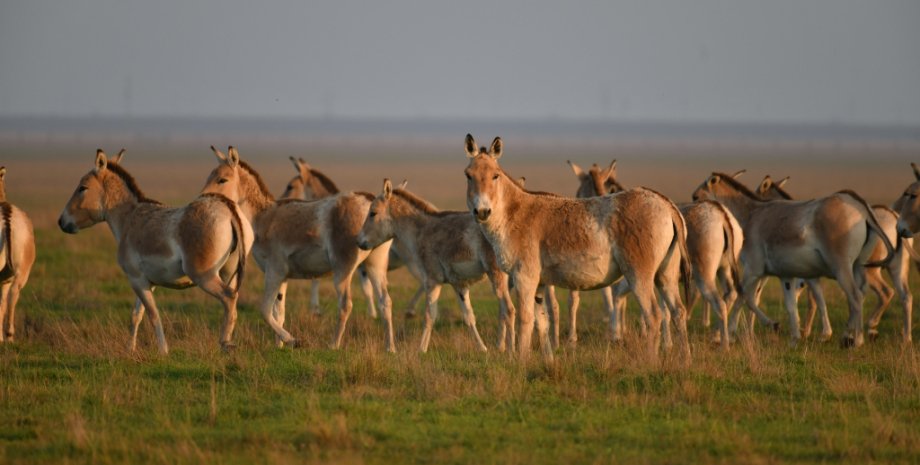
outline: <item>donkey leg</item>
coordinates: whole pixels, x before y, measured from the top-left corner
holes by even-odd
[[[406,318],[413,318],[416,314],[415,308],[416,309],[418,302],[425,294],[424,286],[420,284],[414,295],[410,299],[406,306],[405,312],[404,313]]]
[[[479,350],[483,352],[487,351],[487,348],[482,339],[476,327],[476,320],[470,300],[469,291],[468,287],[459,288],[455,287],[455,289],[463,315],[464,321],[470,331],[475,343],[477,344]]]
[[[537,291],[537,280],[520,272],[513,275],[514,291],[517,297],[519,314],[518,323],[519,330],[517,335],[519,356],[521,360],[526,360],[530,355],[534,325],[534,297]]]
[[[382,313],[386,336],[386,350],[391,353],[396,353],[395,337],[392,316],[392,301],[388,293],[387,270],[387,261],[380,262],[369,259],[365,262],[363,277],[371,285],[372,295],[376,297]],[[371,316],[376,319],[376,314]],[[372,302],[373,298],[367,301]]]
[[[818,308],[816,299],[812,288],[812,284],[818,285],[818,283],[813,280],[801,280],[800,286],[804,286],[808,286],[807,299],[808,306],[804,323],[801,329],[801,335],[802,339],[807,339],[810,335],[812,331],[814,319],[817,313]],[[800,287],[796,292],[796,301],[797,303],[801,293],[802,287]]]
[[[626,296],[630,289],[630,283],[625,279],[621,279],[607,289],[611,289],[610,305],[608,307],[609,313],[609,323],[611,328],[612,340],[617,343],[622,342],[626,328],[625,329]],[[643,335],[646,333],[643,328]]]
[[[687,323],[688,313],[684,305],[680,296],[679,282],[669,280],[663,280],[659,289],[661,297],[670,313],[670,315],[676,329],[679,348],[685,363],[689,363],[691,356]]]
[[[441,284],[430,283],[426,286],[428,289],[426,295],[426,313],[425,324],[420,344],[420,351],[424,353],[427,352],[429,346],[433,328],[438,316],[438,301],[441,290]]]
[[[332,348],[337,349],[341,348],[348,319],[352,310],[351,285],[351,280],[354,270],[352,269],[347,272],[334,274],[334,286],[336,291],[339,309],[338,316],[337,329],[332,344]]]
[[[660,343],[660,333],[657,329],[661,327],[661,314],[656,308],[656,300],[652,276],[645,279],[633,277],[631,286],[635,297],[642,312],[643,318],[645,325],[648,329],[646,333],[647,350],[652,360],[657,360]]]
[[[238,293],[228,284],[222,281],[216,273],[214,275],[203,279],[196,280],[198,285],[202,290],[218,299],[224,308],[224,316],[221,327],[220,343],[223,349],[227,350],[233,348],[232,336],[237,320],[237,311],[236,306],[238,298]]]
[[[545,293],[544,286],[538,286],[535,301],[535,309],[534,313],[537,330],[540,343],[540,347],[546,362],[553,362],[553,347],[549,332],[549,321],[548,312],[546,308],[546,302],[544,302],[542,297]]]
[[[810,296],[814,297],[817,313],[820,315],[822,331],[818,340],[824,342],[831,339],[833,332],[832,325],[829,318],[827,306],[825,298],[823,294],[823,289],[820,284],[820,281],[816,279],[813,283],[809,282],[810,290]]]
[[[895,293],[893,289],[884,282],[880,268],[876,267],[866,269],[866,275],[869,287],[877,297],[877,302],[868,321],[868,332],[871,338],[878,335],[877,327],[880,323],[882,316],[887,309]]]
[[[703,281],[701,279],[697,281],[697,287],[702,297],[705,306],[715,309],[719,324],[718,330],[712,333],[712,337],[711,341],[714,343],[718,342],[721,346],[723,350],[727,350],[730,344],[728,332],[729,327],[728,322],[728,308],[719,294],[718,289],[714,280]]]
[[[145,308],[140,298],[136,298],[132,313],[131,340],[129,344],[129,350],[133,353],[136,349],[137,337],[139,328],[144,316]]]
[[[359,273],[359,282],[368,307],[368,314],[372,319],[376,319],[378,316],[378,312],[375,303],[375,289],[368,276],[368,272],[364,266],[360,266],[358,271]]]
[[[499,329],[498,350],[503,353],[506,349],[514,351],[515,344],[515,329],[514,327],[516,310],[510,296],[510,292],[508,286],[508,278],[504,273],[498,274],[490,274],[489,277],[499,304]]]
[[[311,279],[311,286],[310,311],[315,315],[321,314],[320,299],[320,279]]]
[[[551,341],[553,348],[558,348],[560,341],[560,308],[555,293],[555,286],[546,286],[544,293],[545,305],[548,305],[547,313],[549,318],[549,323],[552,329],[551,336]]]
[[[801,338],[800,322],[796,299],[798,279],[783,279],[781,282],[783,289],[784,305],[789,317],[789,335],[790,339],[789,343],[791,347],[796,347]]]
[[[910,291],[909,281],[909,261],[905,261],[903,267],[892,267],[891,275],[893,283],[899,295],[899,299],[902,305],[903,311],[903,318],[902,339],[905,344],[910,344],[912,341],[912,295]],[[913,244],[904,244],[904,247],[911,246]]]
[[[12,323],[14,321],[14,317],[9,309],[8,299],[9,291],[12,285],[11,281],[0,286],[0,343],[1,343],[8,339],[8,342],[13,342],[12,334],[7,329],[7,323],[6,321],[7,313],[9,313],[9,319]],[[12,327],[13,323],[8,326]]]
[[[137,297],[145,308],[150,312],[149,321],[153,324],[157,339],[159,350],[162,354],[167,354],[169,351],[165,336],[159,311],[156,305],[153,295],[153,290],[148,284],[144,285],[132,283],[132,287]]]
[[[862,327],[863,326],[862,309],[864,297],[863,287],[865,284],[865,273],[862,265],[857,265],[852,268],[844,264],[837,267],[836,279],[843,290],[847,298],[849,311],[849,316],[847,326],[847,330],[840,344],[845,347],[860,347],[864,342]]]
[[[288,285],[287,281],[282,281],[277,291],[277,297],[273,311],[274,318],[278,325],[283,329],[286,318],[286,298],[287,294],[286,290]],[[283,347],[285,341],[277,332],[275,335],[275,343],[278,348]]]

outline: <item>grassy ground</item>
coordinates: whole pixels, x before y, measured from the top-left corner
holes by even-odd
[[[218,350],[219,304],[198,290],[157,292],[172,353],[158,356],[150,327],[144,324],[137,353],[127,352],[129,315],[133,297],[115,261],[114,243],[104,224],[71,237],[54,228],[59,209],[91,162],[93,150],[57,159],[19,158],[8,172],[10,199],[28,210],[36,222],[39,256],[17,316],[18,342],[0,346],[0,463],[417,463],[701,463],[854,462],[917,463],[920,455],[920,360],[917,349],[899,344],[900,311],[896,304],[882,322],[880,340],[852,352],[810,340],[791,350],[784,337],[759,331],[724,354],[706,344],[697,311],[691,324],[694,360],[688,368],[667,357],[651,363],[635,338],[622,347],[607,344],[599,295],[584,293],[579,347],[559,349],[555,365],[545,366],[536,355],[525,364],[495,352],[475,353],[450,290],[442,294],[442,314],[428,354],[417,353],[422,321],[403,319],[403,308],[416,286],[402,270],[390,277],[397,324],[397,355],[384,354],[382,325],[368,318],[358,296],[343,351],[328,350],[335,319],[331,286],[323,284],[324,313],[317,318],[306,311],[307,285],[295,282],[289,289],[289,320],[293,334],[307,342],[304,349],[274,349],[270,331],[255,313],[261,286],[261,275],[251,263],[242,295],[235,351],[226,355]],[[195,169],[172,172],[155,158],[128,160],[148,194],[175,203],[193,196],[212,164],[205,152]],[[497,305],[484,283],[474,288],[473,299],[483,337],[495,343]],[[825,286],[838,336],[846,319],[842,296],[830,281]],[[769,313],[783,322],[778,290],[772,284],[764,295]],[[569,173],[546,165],[546,179],[558,179],[560,193],[572,188]],[[279,186],[293,174],[280,157],[269,182]],[[442,190],[424,179],[418,189],[429,198]],[[687,185],[703,180],[708,169],[699,168]],[[379,172],[361,184],[376,191]],[[418,174],[432,168],[411,165]]]

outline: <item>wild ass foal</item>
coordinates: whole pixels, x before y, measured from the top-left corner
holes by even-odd
[[[514,309],[509,293],[507,275],[499,269],[491,246],[486,240],[475,221],[467,212],[437,210],[432,205],[404,189],[394,189],[388,178],[384,183],[382,193],[374,199],[358,239],[359,247],[366,250],[392,239],[409,253],[405,257],[408,267],[421,278],[427,297],[427,313],[420,348],[423,353],[427,351],[435,322],[438,316],[437,302],[443,284],[448,283],[454,288],[466,323],[478,348],[484,352],[486,348],[478,332],[469,293],[469,286],[487,276],[499,301],[501,327],[498,350],[505,350],[506,344],[513,348],[513,329],[507,323]]]
[[[775,328],[779,326],[762,312],[758,305],[755,291],[767,276],[776,276],[782,279],[831,277],[837,280],[847,297],[850,314],[847,333],[842,341],[845,346],[859,346],[863,344],[862,321],[866,261],[871,254],[877,239],[881,237],[890,258],[894,250],[872,210],[859,196],[851,191],[842,191],[827,197],[803,202],[785,201],[764,201],[730,176],[714,172],[694,192],[693,199],[711,198],[719,201],[731,211],[742,226],[745,237],[740,257],[744,268],[742,291],[745,302],[761,321]],[[795,345],[801,337],[798,314],[794,304],[795,290],[784,288],[785,304],[790,320],[790,342]],[[735,304],[732,316],[732,328],[736,326],[740,301]]]
[[[321,172],[309,165],[301,158],[289,157],[298,174],[289,181],[280,200],[295,199],[312,201],[328,197],[339,193],[339,189],[331,179]],[[358,270],[360,285],[367,302],[369,315],[373,318],[377,318],[377,312],[373,287],[362,264]],[[319,279],[311,279],[311,298],[310,303],[311,311],[315,314],[320,314],[319,293]],[[392,270],[405,265],[398,255],[396,244],[391,250],[388,269]],[[414,308],[424,292],[421,286],[407,304],[406,314],[410,316],[414,315]]]
[[[0,229],[0,264],[0,322],[0,342],[13,342],[15,335],[15,312],[21,290],[27,283],[35,257],[35,243],[32,224],[27,214],[7,201],[6,196],[5,183],[6,167],[0,167],[0,215],[2,215],[2,229]]]
[[[466,151],[470,161],[464,173],[468,179],[467,204],[485,236],[494,249],[500,268],[512,277],[520,308],[519,347],[521,357],[526,357],[530,350],[534,321],[534,296],[541,286],[552,285],[581,290],[607,287],[621,276],[625,277],[637,299],[647,325],[653,328],[659,327],[660,318],[654,308],[656,278],[661,278],[659,271],[673,258],[679,260],[685,250],[685,230],[682,218],[674,205],[661,195],[646,189],[634,189],[618,194],[586,199],[574,199],[530,192],[517,185],[499,166],[498,161],[502,154],[502,140],[496,137],[487,153],[480,150],[472,136],[467,134]],[[537,326],[544,357],[552,361],[553,355],[545,318],[537,318]],[[665,300],[682,309],[677,281],[663,282],[660,289]],[[685,317],[681,312],[676,318],[685,354],[689,356]],[[656,331],[650,331],[649,350],[657,353],[659,339]]]
[[[108,224],[118,244],[118,261],[137,297],[132,315],[130,350],[135,350],[138,328],[146,310],[151,311],[150,320],[154,325],[160,352],[169,352],[161,320],[153,295],[156,286],[179,289],[197,286],[220,301],[225,309],[220,339],[223,348],[229,348],[237,316],[236,306],[247,253],[253,240],[252,229],[233,202],[221,195],[203,195],[184,207],[171,208],[145,196],[132,177],[120,164],[124,150],[110,161],[100,148],[97,153],[93,169],[81,178],[77,188],[63,210],[58,223],[63,232],[72,234],[103,221]]]
[[[211,147],[220,162],[207,179],[203,192],[222,193],[237,203],[245,216],[252,222],[255,235],[252,253],[265,275],[265,288],[260,307],[262,316],[275,332],[278,345],[295,342],[293,337],[283,327],[285,317],[284,296],[288,279],[307,279],[332,274],[339,305],[339,319],[332,345],[335,349],[341,346],[347,321],[352,308],[350,284],[353,275],[359,265],[364,265],[379,300],[386,328],[386,349],[395,353],[395,345],[386,275],[390,242],[386,242],[371,251],[358,250],[356,238],[374,196],[367,193],[340,193],[315,201],[285,200],[276,202],[257,172],[239,158],[237,150],[230,146],[227,156]]]

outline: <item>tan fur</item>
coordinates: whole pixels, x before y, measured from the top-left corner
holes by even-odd
[[[262,316],[276,334],[276,339],[279,344],[296,342],[283,327],[285,317],[283,293],[289,279],[302,279],[315,278],[331,274],[338,298],[339,323],[332,347],[341,347],[346,326],[352,307],[350,288],[351,279],[359,265],[363,264],[382,308],[387,335],[387,351],[396,351],[391,314],[391,302],[386,287],[386,274],[390,241],[370,251],[358,250],[357,236],[374,196],[366,193],[338,193],[316,201],[284,200],[276,202],[256,171],[240,159],[236,149],[231,146],[227,155],[211,147],[220,163],[209,175],[203,193],[220,193],[235,201],[252,224],[255,234],[252,255],[265,273],[265,288],[260,307]]]
[[[779,201],[765,202],[727,174],[714,173],[694,191],[693,199],[710,198],[720,201],[733,213],[743,227],[745,240],[741,255],[744,266],[743,292],[747,305],[764,322],[776,328],[775,323],[760,310],[755,299],[755,291],[766,276],[776,276],[782,278],[803,278],[834,277],[847,295],[850,310],[850,318],[844,344],[857,346],[863,344],[862,321],[863,285],[865,278],[865,264],[875,245],[876,238],[881,237],[890,256],[893,248],[869,206],[853,192],[842,192],[823,198],[805,202]],[[798,318],[788,292],[786,297],[790,320],[790,337],[793,344],[800,338]]]
[[[248,222],[242,220],[234,204],[216,196],[202,196],[185,207],[171,208],[146,197],[129,174],[115,161],[121,159],[123,152],[110,162],[100,149],[96,157],[95,168],[81,178],[78,187],[62,212],[58,223],[63,231],[73,233],[103,221],[109,225],[118,244],[118,261],[137,296],[132,319],[132,334],[130,349],[135,350],[137,330],[146,310],[151,312],[160,351],[166,353],[168,349],[152,290],[157,286],[181,289],[195,285],[220,300],[224,308],[224,320],[221,332],[221,344],[226,348],[232,346],[232,334],[235,324],[239,282],[253,235]]]
[[[15,338],[15,314],[20,293],[28,281],[36,256],[35,241],[32,224],[26,213],[7,201],[5,182],[6,171],[5,167],[0,167],[0,213],[2,217],[3,228],[0,234],[0,261],[3,265],[0,275],[0,343],[7,342],[13,342]]]
[[[437,299],[442,284],[451,284],[457,293],[460,305],[464,312],[464,319],[479,349],[487,350],[478,332],[469,295],[469,286],[487,275],[499,300],[502,335],[510,333],[509,339],[499,336],[499,349],[507,344],[513,347],[513,330],[508,323],[515,311],[509,295],[507,275],[499,269],[492,248],[468,212],[444,212],[404,189],[393,190],[389,180],[385,180],[383,193],[375,198],[358,238],[362,248],[370,248],[392,239],[409,253],[404,257],[410,269],[419,276],[428,297],[425,327],[420,347],[423,352],[427,351],[433,327],[438,314]]]
[[[540,285],[553,285],[582,290],[606,287],[624,275],[637,299],[649,327],[657,327],[660,320],[653,307],[656,274],[674,250],[673,242],[686,240],[680,233],[674,234],[673,205],[654,192],[644,189],[633,189],[622,193],[587,199],[572,199],[530,192],[521,188],[500,169],[497,160],[502,155],[502,141],[497,137],[488,152],[481,152],[468,134],[466,146],[470,162],[465,171],[468,178],[467,203],[485,236],[492,245],[501,269],[512,276],[520,305],[519,347],[522,357],[529,353],[534,320],[533,296]],[[553,359],[545,321],[540,317],[537,322],[545,358]],[[649,349],[656,350],[659,338],[654,333],[649,339]],[[677,323],[685,327],[685,320]],[[686,330],[681,335],[686,341]]]

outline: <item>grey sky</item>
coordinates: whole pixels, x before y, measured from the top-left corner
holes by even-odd
[[[920,125],[920,1],[792,0],[750,1],[526,1],[522,2],[456,1],[164,1],[115,0],[61,1],[32,0],[0,3],[0,115],[281,116],[492,118],[550,118],[735,122],[797,122]]]

